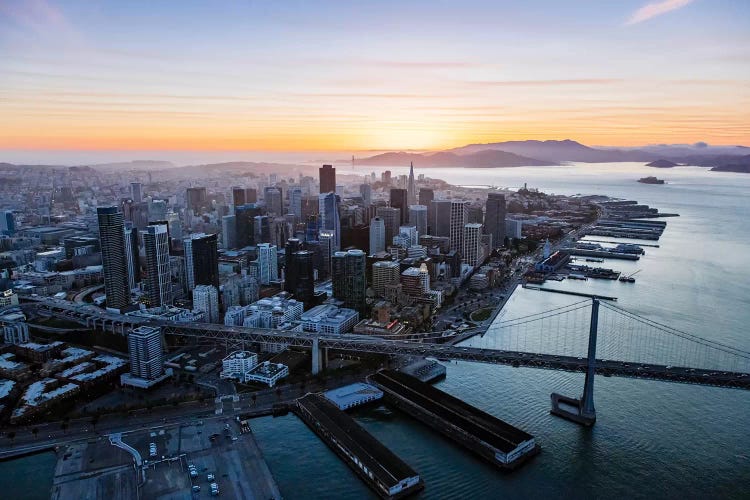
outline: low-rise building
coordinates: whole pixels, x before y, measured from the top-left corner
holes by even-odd
[[[52,378],[46,378],[29,385],[26,390],[22,395],[16,408],[11,415],[10,422],[14,424],[24,420],[44,411],[57,404],[63,400],[71,398],[80,392],[80,386],[74,383],[65,383],[59,380]]]
[[[289,375],[289,370],[286,365],[278,363],[272,363],[269,361],[264,361],[263,363],[259,364],[250,371],[246,373],[245,381],[251,381],[266,384],[270,387],[274,386],[278,380]]]
[[[330,304],[324,304],[315,307],[303,313],[300,319],[304,331],[328,334],[340,334],[350,332],[359,320],[359,316],[358,312],[352,309],[340,308]]]
[[[245,380],[245,375],[257,365],[257,354],[249,351],[237,351],[233,352],[222,360],[222,370],[219,377],[226,379],[228,378],[237,379],[244,382]]]

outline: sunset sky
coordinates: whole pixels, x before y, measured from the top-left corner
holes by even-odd
[[[488,1],[285,1],[207,2],[93,1],[60,2],[0,0],[0,154],[49,150],[162,150],[349,151],[399,149],[442,149],[475,142],[571,138],[590,145],[629,145],[697,142],[750,145],[750,0]]]

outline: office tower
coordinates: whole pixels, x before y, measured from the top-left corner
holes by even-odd
[[[319,271],[327,277],[331,271],[331,258],[334,252],[336,252],[335,241],[336,236],[334,231],[322,229],[318,231],[319,251],[321,256],[320,259],[320,264]]]
[[[373,255],[377,253],[385,251],[386,247],[386,238],[385,224],[383,218],[379,217],[376,217],[370,220],[369,236],[370,234],[369,254]]]
[[[314,277],[313,252],[305,250],[299,250],[292,253],[287,259],[287,274],[285,286],[286,290],[293,294],[296,299],[304,303],[306,308],[313,305],[314,297]]]
[[[431,202],[434,200],[434,191],[429,188],[420,188],[418,196],[418,204],[423,205],[429,207]]]
[[[337,183],[336,187],[335,192],[342,200],[344,197],[344,193],[345,189],[344,185],[338,185]]]
[[[127,262],[125,251],[125,243],[123,214],[115,206],[97,207],[97,213],[100,241],[107,307],[111,308],[120,309],[130,304],[130,291],[128,283]]]
[[[268,243],[260,243],[257,248],[258,280],[260,284],[267,285],[274,281],[278,281],[278,264],[277,247]]]
[[[399,226],[399,232],[393,239],[392,244],[395,246],[399,246],[403,248],[408,249],[410,246],[417,245],[419,241],[418,234],[415,226]]]
[[[411,245],[407,250],[407,254],[408,258],[415,259],[422,259],[427,257],[428,255],[427,247],[420,245]]]
[[[13,235],[16,229],[15,218],[13,212],[8,210],[0,213],[0,233],[7,235]]]
[[[407,190],[398,188],[392,188],[390,191],[390,206],[393,208],[398,208],[400,211],[400,220],[399,225],[405,224],[408,218],[408,197]]]
[[[318,241],[318,217],[314,215],[310,215],[307,219],[305,230],[305,241],[307,242]]]
[[[192,290],[198,285],[211,285],[218,289],[219,284],[218,261],[218,239],[216,234],[209,235],[202,233],[191,234],[187,239],[183,240],[183,245],[186,263],[186,274],[188,290]]]
[[[142,184],[139,182],[130,182],[130,193],[131,197],[135,203],[139,203],[143,201],[142,198]]]
[[[322,194],[336,191],[336,172],[335,168],[330,165],[324,165],[319,169],[319,173],[320,193]]]
[[[381,182],[385,185],[387,186],[391,184],[392,180],[391,175],[391,171],[387,170],[381,173]]]
[[[353,249],[346,252],[336,252],[331,259],[333,297],[344,302],[344,306],[361,312],[365,309],[366,281],[366,256],[364,252],[357,249]]]
[[[264,190],[264,200],[266,205],[266,209],[269,215],[282,216],[285,214],[283,206],[283,198],[281,189],[277,187],[266,187]]]
[[[200,213],[200,210],[206,205],[207,199],[206,187],[194,187],[192,188],[187,188],[186,197],[186,206],[188,210],[193,210],[194,214]]]
[[[245,191],[245,202],[246,204],[255,203],[257,202],[257,190],[254,188],[246,188]]]
[[[167,216],[167,201],[162,199],[151,200],[148,204],[148,217],[150,222],[157,221],[162,221],[166,220]]]
[[[506,233],[506,202],[504,194],[496,193],[489,193],[486,204],[485,225],[485,232],[492,235],[492,240],[494,248],[502,247]]]
[[[409,213],[408,222],[410,226],[415,226],[419,235],[427,234],[428,218],[428,210],[427,206],[421,205],[409,205]]]
[[[156,327],[141,326],[132,330],[128,335],[128,349],[130,356],[130,375],[133,377],[146,380],[156,380],[164,374],[164,362],[162,336],[160,328]]]
[[[236,215],[227,215],[222,217],[222,245],[224,249],[232,249],[237,247],[236,220]]]
[[[197,285],[193,291],[193,310],[204,312],[204,321],[207,323],[215,323],[219,321],[219,312],[218,291],[216,287],[211,285]]]
[[[407,190],[407,201],[409,205],[417,204],[417,196],[416,185],[414,177],[414,173],[413,162],[410,162],[410,171],[408,179]]]
[[[249,203],[235,207],[237,247],[241,248],[246,246],[255,244],[255,232],[254,227],[255,217],[262,214],[262,208],[254,203]]]
[[[400,225],[400,211],[398,208],[388,207],[378,207],[376,211],[377,217],[383,218],[385,229],[385,238],[386,246],[391,244],[393,237],[398,233],[398,229]]]
[[[130,290],[135,289],[140,281],[139,243],[138,236],[138,232],[129,221],[124,226],[124,238],[126,258],[127,268],[128,286]]]
[[[451,249],[461,252],[463,251],[463,246],[464,226],[468,223],[466,210],[467,202],[459,200],[451,200],[450,208],[449,231],[449,235],[451,242]]]
[[[339,197],[333,192],[319,194],[319,212],[320,216],[319,223],[319,229],[331,231],[334,233],[334,242],[333,251],[338,251],[340,247],[341,226],[339,214]]]
[[[172,301],[172,291],[169,258],[169,244],[167,226],[160,224],[156,225],[150,225],[141,233],[143,238],[146,261],[146,277],[145,282],[146,288],[145,292],[151,307],[171,305]]]
[[[149,203],[143,202],[136,203],[134,202],[127,205],[127,213],[125,218],[133,223],[133,224],[137,229],[142,230],[146,228],[149,224]]]
[[[441,237],[450,237],[450,227],[451,205],[451,200],[432,200],[430,208],[430,213],[431,217],[435,224],[429,228],[431,235]]]
[[[372,267],[372,278],[373,288],[377,295],[383,297],[386,295],[387,287],[391,285],[398,285],[400,274],[400,266],[398,262],[392,261],[381,261],[373,263]]]
[[[246,192],[245,188],[237,186],[232,187],[232,203],[235,208],[241,205],[244,205],[249,202],[246,199]]]
[[[421,283],[423,288],[423,292],[426,293],[430,292],[430,275],[426,263],[422,262],[419,268],[419,274]]]
[[[359,190],[360,188],[360,194],[363,200],[365,207],[369,206],[372,201],[372,188],[370,184],[361,184]]]
[[[256,246],[261,243],[271,243],[271,239],[270,218],[265,215],[259,215],[254,217],[253,224],[253,236],[252,240]]]
[[[478,223],[469,223],[464,226],[463,246],[462,253],[462,261],[474,267],[481,263],[483,252],[481,240],[482,234],[482,225]]]
[[[303,220],[302,215],[302,202],[303,192],[300,187],[294,187],[289,190],[289,197],[290,205],[289,212],[294,215],[295,219],[294,222],[297,223]]]
[[[293,254],[302,249],[302,244],[300,240],[296,238],[289,238],[284,245],[284,290],[288,292],[292,293],[293,284],[295,283],[295,270],[293,263],[294,258]]]

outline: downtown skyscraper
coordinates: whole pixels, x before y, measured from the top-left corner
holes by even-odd
[[[489,193],[486,204],[485,223],[485,232],[492,235],[492,243],[494,248],[502,247],[506,234],[506,226],[505,222],[506,214],[506,200],[504,194],[496,193]]]
[[[125,246],[124,221],[122,212],[115,206],[97,207],[97,215],[99,231],[105,289],[107,307],[118,309],[123,308],[130,304],[130,290],[128,280],[128,270]]]
[[[319,169],[320,185],[320,193],[322,194],[336,191],[336,169],[331,165],[324,165]]]
[[[148,226],[142,233],[144,244],[146,260],[146,294],[151,307],[171,305],[172,301],[172,296],[168,232],[166,224],[154,224]]]

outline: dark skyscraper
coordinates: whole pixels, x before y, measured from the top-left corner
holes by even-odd
[[[407,190],[398,188],[392,188],[390,191],[390,206],[394,208],[398,208],[400,211],[400,224],[403,225],[408,221],[408,195]],[[387,244],[391,244],[388,241]]]
[[[236,239],[238,248],[241,248],[255,243],[255,238],[254,223],[255,217],[262,214],[262,208],[253,203],[247,204],[235,207]]]
[[[299,240],[295,239],[289,239],[286,246],[285,265],[286,269],[285,282],[285,290],[293,294],[296,299],[303,302],[308,309],[313,303],[314,293],[314,279],[313,252],[305,250],[300,250],[301,244]]]
[[[399,209],[391,207],[377,207],[377,217],[384,219],[383,220],[385,231],[384,238],[385,248],[387,249],[392,243],[393,236],[397,235],[400,225],[400,213]]]
[[[370,206],[372,199],[372,188],[370,184],[360,184],[360,193],[364,203],[365,207]]]
[[[232,194],[233,206],[237,207],[238,206],[243,205],[247,203],[246,196],[246,192],[245,188],[236,186],[232,188]]]
[[[97,208],[97,215],[98,221],[107,307],[120,309],[130,304],[130,293],[128,281],[128,270],[125,249],[124,218],[122,213],[114,206]]]
[[[282,192],[280,188],[274,187],[266,187],[264,190],[264,199],[268,215],[281,216],[285,215],[283,204]]]
[[[188,288],[192,291],[197,285],[212,285],[218,289],[219,285],[218,260],[218,239],[216,234],[195,234],[183,241],[185,255],[186,271],[188,284]]]
[[[206,204],[207,200],[207,195],[205,187],[194,187],[192,188],[187,188],[186,199],[186,203],[187,209],[191,209],[194,213],[198,213],[199,210]]]
[[[430,234],[434,236],[450,237],[451,200],[433,200],[430,205],[428,217],[428,225],[430,220],[433,221],[430,230]]]
[[[419,188],[418,203],[420,205],[428,206],[429,207],[434,198],[434,191],[429,188]]]
[[[320,185],[320,193],[336,192],[336,172],[335,168],[330,165],[324,165],[319,169]]]
[[[492,245],[496,248],[503,246],[504,240],[506,233],[505,223],[506,213],[506,202],[504,194],[496,193],[489,193],[486,204],[485,225],[485,232],[492,235]]]
[[[345,252],[336,252],[331,259],[333,297],[344,302],[345,307],[354,309],[362,313],[365,307],[366,291],[366,254],[361,250],[356,249]]]
[[[253,225],[254,235],[253,240],[255,245],[262,243],[271,243],[271,237],[270,218],[265,215],[259,215],[254,218]]]

